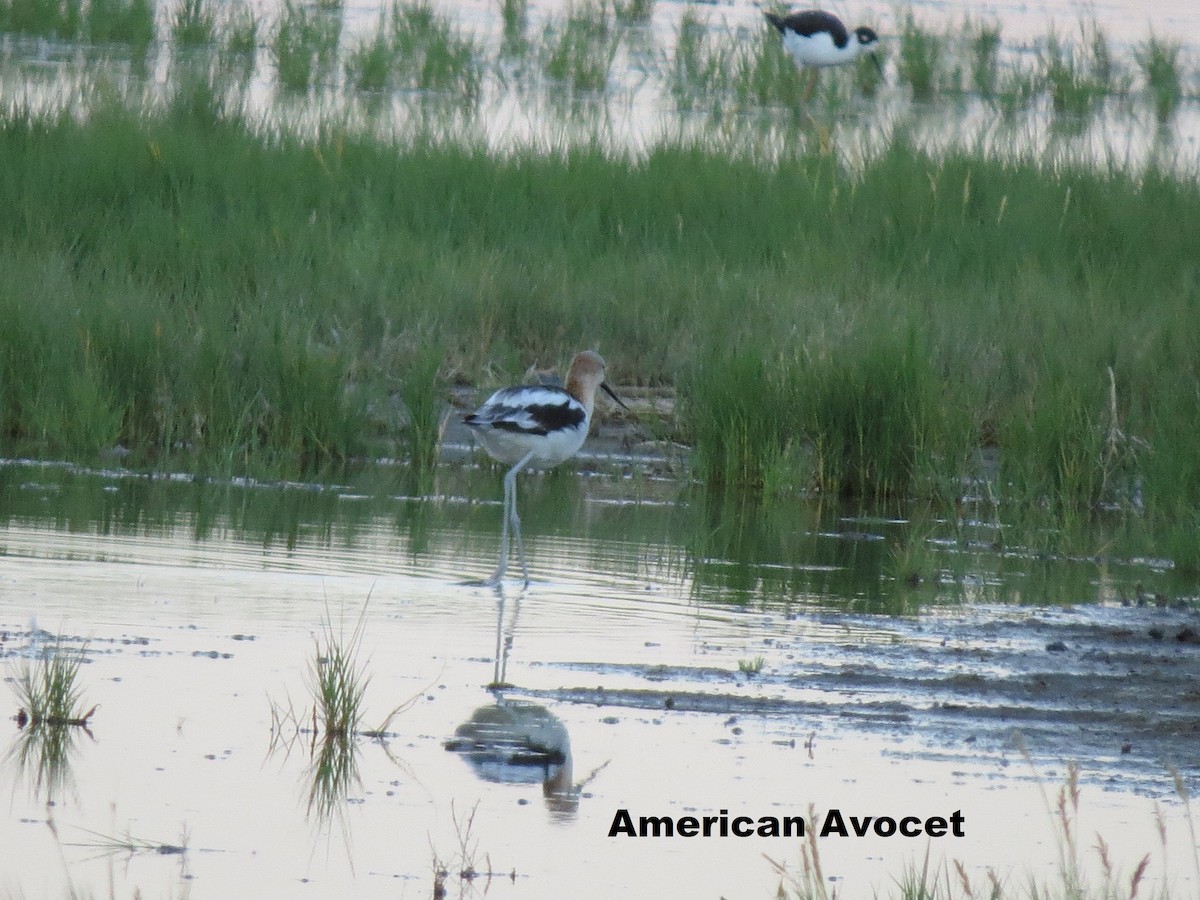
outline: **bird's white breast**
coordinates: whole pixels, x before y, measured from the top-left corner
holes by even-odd
[[[856,56],[860,48],[859,43],[852,38],[844,48],[837,48],[828,32],[819,32],[807,37],[801,35],[786,28],[782,39],[784,48],[793,58],[797,65],[804,66],[823,67],[841,64]]]

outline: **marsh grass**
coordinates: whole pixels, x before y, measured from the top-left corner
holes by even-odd
[[[374,32],[359,39],[346,55],[346,71],[351,82],[360,89],[376,91],[387,89],[418,90],[443,95],[457,102],[472,104],[478,100],[483,74],[481,51],[473,39],[460,33],[443,14],[439,13],[425,0],[411,0],[411,2],[394,3],[382,10]]]
[[[81,847],[99,851],[104,854],[124,853],[131,855],[142,853],[151,853],[167,856],[183,855],[188,852],[190,836],[185,828],[177,843],[163,842],[134,836],[128,831],[123,834],[108,834],[81,827],[80,831],[89,836],[88,840],[63,842],[64,846]]]
[[[86,654],[86,646],[73,651],[66,648],[61,639],[44,648],[36,662],[24,661],[12,683],[20,706],[18,721],[31,727],[46,726],[58,727],[71,726],[86,728],[98,706],[84,711],[82,687],[79,682],[79,673]]]
[[[1153,35],[1135,51],[1135,58],[1143,73],[1156,116],[1160,123],[1167,123],[1177,110],[1183,98],[1182,82],[1179,64],[1181,45],[1176,42],[1162,40]]]
[[[681,402],[691,429],[690,437],[698,459],[698,468],[704,481],[716,487],[731,486],[761,490],[766,482],[769,471],[788,446],[791,429],[783,411],[791,408],[796,397],[788,366],[770,360],[756,348],[742,346],[709,358],[681,385]]]
[[[66,648],[61,638],[44,647],[36,661],[24,660],[11,682],[20,707],[16,717],[21,733],[10,753],[20,771],[33,773],[32,789],[36,795],[44,791],[47,801],[61,800],[73,786],[72,765],[80,734],[91,736],[89,726],[98,706],[85,710],[79,673],[86,654],[86,644],[74,650]]]
[[[566,357],[577,346],[600,345],[620,378],[679,391],[680,404],[661,436],[695,444],[698,475],[715,484],[748,485],[770,496],[811,490],[870,498],[943,494],[982,442],[1000,447],[1005,501],[1047,505],[1086,516],[1112,502],[1182,535],[1200,501],[1200,441],[1194,440],[1197,337],[1178,324],[1196,319],[1197,234],[1177,224],[1200,218],[1200,188],[1153,168],[1136,173],[917,149],[900,135],[876,155],[853,163],[809,152],[761,156],[721,144],[666,141],[635,157],[588,145],[561,154],[532,148],[494,155],[476,146],[426,140],[383,142],[334,128],[307,139],[259,134],[201,82],[156,115],[103,106],[86,119],[13,111],[0,124],[0,203],[13,214],[0,220],[0,415],[8,451],[81,457],[124,446],[138,466],[178,461],[201,472],[318,471],[395,451],[397,437],[437,434],[432,404],[423,407],[410,436],[390,414],[389,397],[412,388],[413,349],[437,336],[441,376],[477,385],[489,370]],[[795,68],[772,44],[771,58]]]
[[[219,32],[222,45],[226,53],[237,56],[253,56],[258,45],[260,22],[248,5],[234,2],[224,6]]]
[[[313,700],[315,732],[325,739],[346,739],[359,733],[363,714],[362,700],[370,680],[358,658],[364,633],[366,607],[365,603],[353,632],[348,636],[339,631],[335,633],[332,622],[327,618],[322,623],[322,631],[314,636],[314,652],[310,666],[310,692]]]
[[[570,6],[564,20],[552,20],[547,27],[540,50],[543,71],[550,82],[575,92],[602,93],[607,87],[612,66],[620,45],[621,33],[616,26],[612,9],[605,0],[591,0]]]
[[[501,54],[510,58],[523,57],[529,48],[526,33],[528,22],[529,0],[498,0],[502,26]]]
[[[446,415],[446,406],[442,380],[439,376],[439,370],[445,359],[444,347],[434,339],[420,343],[407,370],[402,377],[404,402],[407,413],[407,430],[411,467],[418,478],[428,478],[436,467],[440,442]]]
[[[908,861],[889,886],[873,889],[876,900],[1046,900],[1057,897],[1072,900],[1130,900],[1137,897],[1165,900],[1178,896],[1166,885],[1152,886],[1149,882],[1152,854],[1148,851],[1129,872],[1115,866],[1109,844],[1102,835],[1084,836],[1079,829],[1082,792],[1079,765],[1068,762],[1065,778],[1053,797],[1048,796],[1043,781],[1037,780],[1053,827],[1058,869],[1052,877],[1029,873],[1022,879],[1013,879],[988,867],[982,879],[973,880],[960,860],[932,862],[928,846],[921,859]],[[834,900],[819,852],[817,811],[810,806],[798,867],[765,857],[781,879],[776,896],[782,900]],[[1194,822],[1186,787],[1177,773],[1171,773],[1191,836],[1195,837]],[[1164,860],[1168,854],[1165,820],[1160,807],[1155,809],[1155,818],[1160,840],[1158,851]],[[1200,865],[1193,838],[1191,854],[1196,876],[1200,876]]]
[[[341,17],[327,10],[311,8],[295,0],[285,0],[270,46],[280,85],[289,90],[305,91],[316,82],[329,74],[335,62],[341,35]]]
[[[901,82],[909,85],[914,99],[924,101],[930,99],[941,87],[943,74],[945,38],[930,31],[917,23],[911,13],[906,15],[900,36],[897,63],[897,70]]]
[[[216,16],[209,0],[184,0],[175,11],[171,24],[171,36],[173,41],[180,46],[204,46],[213,43],[216,33]]]
[[[57,38],[65,40],[78,40],[82,34],[83,0],[0,0],[0,31],[9,31],[15,33]]]
[[[1068,42],[1052,31],[1047,37],[1040,53],[1041,70],[1040,75],[1046,86],[1052,110],[1057,114],[1069,116],[1083,123],[1103,98],[1110,94],[1112,86],[1112,66],[1106,43],[1100,40]]]
[[[490,854],[484,853],[481,861],[479,843],[474,831],[479,805],[478,801],[467,813],[460,815],[452,801],[451,806],[451,818],[455,833],[456,849],[450,856],[443,856],[430,840],[432,877],[433,875],[432,896],[437,900],[449,896],[451,882],[457,882],[460,896],[468,896],[475,893],[474,882],[479,879],[485,879],[488,884],[492,877],[501,875],[515,879],[516,871],[501,873],[492,871]]]
[[[737,663],[739,672],[744,675],[751,677],[757,676],[763,671],[766,662],[764,657],[759,654],[751,658],[745,658],[739,659]]]
[[[803,108],[804,77],[792,60],[781,48],[777,31],[768,25],[726,54],[724,63],[728,72],[729,91],[736,107],[743,109],[782,106],[797,112]]]
[[[984,99],[990,99],[996,94],[999,82],[999,56],[1002,40],[1001,25],[997,22],[975,22],[968,19],[963,29],[967,36],[970,53],[968,68],[973,89]]]
[[[156,37],[155,24],[156,7],[153,0],[92,0],[83,8],[82,29],[88,40],[97,44],[128,44],[137,51],[146,49]]]
[[[691,109],[720,95],[727,87],[727,55],[712,33],[706,21],[693,9],[688,8],[681,17],[677,29],[673,55],[667,77],[668,89],[673,100],[680,109]]]

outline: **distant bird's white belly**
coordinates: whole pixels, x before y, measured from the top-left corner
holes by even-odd
[[[855,54],[856,45],[852,36],[846,47],[838,49],[828,32],[819,32],[809,37],[805,37],[793,31],[785,30],[783,37],[783,46],[799,66],[827,67],[844,63]]]

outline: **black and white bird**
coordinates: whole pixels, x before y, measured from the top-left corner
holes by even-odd
[[[819,69],[850,63],[866,52],[870,55],[882,72],[882,66],[873,52],[879,42],[879,37],[873,29],[862,25],[850,31],[836,15],[818,10],[805,10],[782,16],[765,11],[765,18],[781,33],[783,46],[801,70],[808,69],[811,75],[803,97],[807,101],[815,88]]]
[[[555,466],[577,453],[589,433],[597,390],[602,389],[622,408],[629,409],[604,381],[606,362],[595,352],[586,350],[576,354],[569,367],[564,387],[541,385],[525,385],[499,389],[478,409],[464,418],[488,454],[498,461],[511,466],[505,476],[500,555],[496,571],[483,585],[493,587],[500,584],[507,568],[510,525],[514,536],[525,585],[529,580],[515,499],[515,480],[519,472],[528,465],[544,468]]]

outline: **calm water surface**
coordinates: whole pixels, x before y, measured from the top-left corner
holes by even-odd
[[[892,3],[870,0],[826,5],[850,22],[872,24],[882,35],[889,62],[887,82],[875,99],[854,98],[830,111],[815,103],[812,113],[833,138],[832,148],[850,165],[887,145],[898,132],[932,149],[956,146],[995,153],[1093,162],[1137,169],[1150,161],[1192,176],[1200,169],[1200,108],[1194,35],[1200,34],[1200,5],[1189,0],[1085,2],[1074,0]],[[517,59],[501,56],[501,17],[495,0],[434,1],[432,6],[476,41],[486,74],[477,104],[413,89],[385,93],[352,90],[341,64],[332,66],[307,93],[282,90],[276,81],[269,39],[283,5],[275,0],[255,0],[263,35],[252,72],[222,75],[228,105],[252,121],[304,133],[325,126],[348,127],[390,137],[427,134],[499,148],[557,148],[596,143],[638,153],[664,139],[753,148],[768,155],[792,153],[816,140],[806,119],[779,105],[747,112],[726,108],[729,101],[701,100],[693,110],[679,109],[668,84],[682,15],[692,10],[724,44],[758,41],[765,29],[759,4],[743,1],[693,4],[658,0],[648,22],[623,32],[603,95],[572,96],[540,76],[547,27],[561,27],[570,5],[560,0],[530,0],[525,24],[526,52]],[[914,103],[896,72],[900,33],[908,15],[927,30],[957,33],[966,19],[999,24],[1002,30],[1001,67],[1033,71],[1040,48],[1051,31],[1081,51],[1080,23],[1095,23],[1107,37],[1118,71],[1130,75],[1129,95],[1102,100],[1084,120],[1053,113],[1044,97],[1009,115],[973,96],[949,93],[932,103]],[[162,103],[174,95],[181,73],[204,71],[212,64],[162,42],[142,61],[122,60],[120,47],[81,49],[52,41],[0,39],[0,97],[9,103],[77,107],[92,102],[97,75],[105,90],[116,83],[133,102]],[[1155,120],[1135,54],[1149,36],[1179,44],[1184,100],[1164,125]],[[376,31],[383,5],[377,0],[346,0],[340,17],[340,48],[345,53]],[[970,68],[970,48],[952,44],[942,49],[946,70]],[[160,29],[165,37],[176,4],[160,3]]]
[[[1192,605],[1198,589],[1152,561],[1059,560],[963,542],[930,542],[937,575],[915,588],[895,579],[888,559],[908,526],[900,519],[817,509],[743,510],[642,474],[561,472],[522,479],[520,496],[534,585],[497,594],[460,583],[491,571],[498,537],[498,476],[489,470],[446,470],[427,497],[412,500],[395,471],[371,471],[341,485],[205,482],[12,463],[0,467],[0,648],[8,677],[48,642],[87,650],[80,683],[96,715],[51,752],[10,721],[0,776],[9,809],[0,822],[0,894],[24,897],[96,896],[431,896],[433,857],[458,866],[466,818],[477,869],[495,871],[487,897],[772,896],[777,876],[762,854],[797,867],[800,842],[781,838],[636,840],[607,837],[617,809],[637,815],[803,815],[836,807],[851,815],[965,815],[967,837],[929,845],[933,860],[961,860],[980,882],[988,865],[1010,879],[1051,874],[1057,851],[1048,807],[1071,758],[1081,762],[1084,789],[1079,834],[1103,833],[1126,872],[1151,851],[1155,875],[1187,897],[1197,889],[1184,816],[1165,766],[1173,762],[1193,789],[1200,784],[1194,687],[1200,648],[1175,636],[1200,623],[1195,610],[1122,607],[1138,582]],[[308,734],[309,679],[323,620],[349,639],[361,615],[366,729],[403,705],[381,736],[327,747]],[[847,897],[868,896],[926,853],[925,841],[822,839],[823,866]],[[1169,851],[1164,860],[1154,822],[1155,803],[1165,811]],[[485,884],[450,881],[451,895],[483,895]],[[763,670],[752,677],[738,667],[759,657]]]

